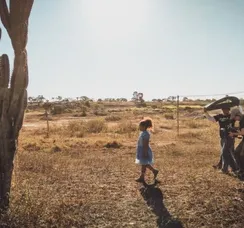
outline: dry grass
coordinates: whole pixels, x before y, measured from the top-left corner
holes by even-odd
[[[117,129],[116,132],[121,133],[129,133],[133,132],[138,131],[138,125],[134,124],[132,121],[128,120],[122,120],[124,121],[120,122],[116,128]]]
[[[117,115],[110,115],[104,118],[106,119],[104,120],[109,121],[120,121],[121,119],[121,117]]]
[[[165,113],[164,115],[165,119],[169,120],[173,120],[174,118],[174,114],[172,113]]]
[[[111,126],[103,119],[98,119],[70,121],[65,125],[52,122],[50,126],[50,138],[45,138],[45,129],[41,128],[26,127],[21,131],[19,150],[16,156],[11,196],[11,206],[9,212],[1,217],[0,227],[31,227],[74,227],[87,227],[91,228],[100,227],[141,227],[152,228],[156,227],[156,215],[147,206],[139,191],[140,185],[133,181],[139,174],[139,168],[134,163],[135,149],[138,133],[138,126],[139,116],[136,120],[132,113]],[[164,205],[172,216],[181,221],[184,227],[195,228],[217,228],[221,227],[236,228],[242,228],[244,220],[244,203],[243,182],[233,177],[221,174],[211,168],[217,162],[219,155],[219,143],[217,126],[204,121],[196,122],[184,122],[180,137],[176,137],[175,126],[175,120],[167,120],[162,116],[153,116],[157,130],[151,137],[151,145],[155,153],[156,167],[160,170],[159,177],[161,182],[158,186],[164,196]],[[29,118],[29,120],[38,123],[37,120]],[[148,174],[149,182],[153,178]]]
[[[195,119],[197,120],[193,119],[186,119],[182,120],[183,125],[188,128],[193,129],[202,129],[210,127],[211,123],[208,120],[204,119],[203,120]]]

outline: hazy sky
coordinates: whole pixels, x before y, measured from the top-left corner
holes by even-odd
[[[35,0],[32,12],[30,17],[28,49],[30,83],[28,88],[29,96],[45,95],[43,97],[54,97],[59,95],[65,97],[74,97],[86,95],[91,98],[123,97],[131,99],[133,91],[143,92],[146,100],[154,98],[163,98],[171,95],[228,93],[238,91],[244,91],[244,0],[238,0]],[[13,60],[13,51],[8,37],[4,30],[0,44],[1,53],[7,53]]]

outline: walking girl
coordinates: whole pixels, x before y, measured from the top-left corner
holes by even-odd
[[[141,120],[139,124],[139,128],[141,132],[139,136],[137,147],[136,155],[136,159],[135,163],[141,165],[141,174],[139,178],[135,180],[138,182],[145,182],[145,177],[146,169],[148,169],[152,171],[154,175],[154,178],[155,180],[159,171],[154,168],[153,168],[152,164],[154,163],[153,153],[149,144],[150,135],[148,131],[148,129],[152,128],[153,124],[152,125],[152,121],[150,118],[146,118],[142,120]]]

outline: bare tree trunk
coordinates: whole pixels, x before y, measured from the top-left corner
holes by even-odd
[[[9,0],[9,8],[7,7],[6,0],[0,0],[0,14],[2,23],[7,31],[11,40],[15,55],[14,62],[14,67],[11,79],[10,80],[9,60],[7,55],[3,54],[0,58],[0,210],[4,210],[8,208],[13,168],[13,162],[16,150],[19,133],[23,123],[24,114],[27,104],[27,93],[28,77],[27,54],[26,49],[28,29],[28,21],[34,0]]]

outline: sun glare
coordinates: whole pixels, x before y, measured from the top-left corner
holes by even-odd
[[[82,11],[82,16],[84,21],[89,27],[89,28],[93,34],[103,40],[108,40],[108,41],[120,39],[125,39],[132,36],[136,36],[140,32],[143,30],[143,26],[146,22],[147,16],[147,0],[91,0],[87,1],[83,1],[81,5]]]

